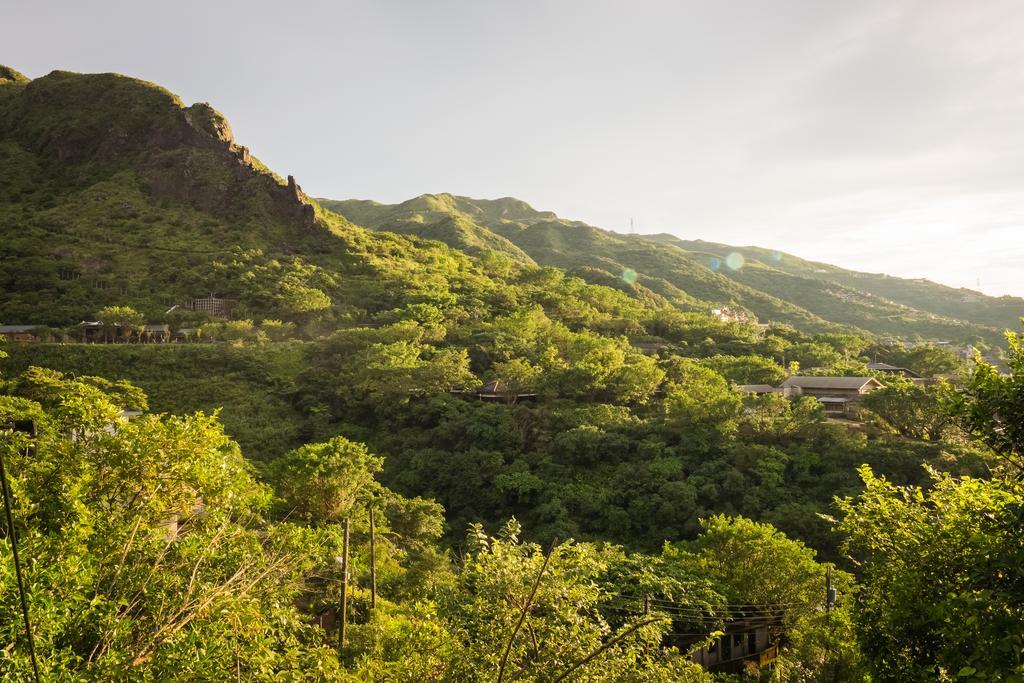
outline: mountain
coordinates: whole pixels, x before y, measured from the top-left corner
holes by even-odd
[[[457,239],[450,240],[430,226],[456,220],[480,243],[487,230],[510,241],[538,264],[559,267],[601,284],[625,278],[685,309],[738,306],[751,310],[760,320],[786,323],[813,332],[852,328],[885,336],[966,342],[981,339],[991,344],[1001,344],[1004,329],[1015,327],[1024,310],[1024,299],[1009,296],[996,298],[966,289],[958,290],[924,280],[911,280],[852,271],[767,249],[681,239],[671,235],[625,235],[559,217],[549,211],[538,211],[517,199],[484,200],[443,194],[426,195],[393,206],[357,201],[318,200],[326,206],[356,222],[380,230],[394,230],[434,237],[460,249],[467,246]],[[742,255],[742,266],[730,267],[729,254]]]
[[[844,285],[869,295],[937,315],[1001,329],[1013,325],[1024,312],[1024,299],[1012,296],[991,297],[967,288],[955,288],[939,284],[926,279],[912,279],[848,270],[829,264],[805,260],[792,255],[755,247],[739,247],[699,240],[682,240],[674,235],[648,235],[651,240],[674,244],[688,250],[713,254],[723,259],[728,253],[740,253],[747,260],[769,265],[774,269],[800,278]],[[742,271],[735,273],[738,280]]]
[[[386,310],[425,290],[441,296],[466,284],[488,286],[491,277],[469,258],[434,241],[394,236],[362,229],[311,201],[292,177],[280,179],[235,141],[228,121],[207,103],[186,106],[177,96],[154,84],[115,74],[80,74],[57,71],[32,81],[6,66],[0,70],[0,289],[0,322],[66,326],[88,318],[104,305],[130,305],[154,320],[173,305],[211,294],[236,300],[247,315],[301,320],[327,312],[336,317],[359,318],[371,310]]]
[[[477,316],[530,299],[498,289],[519,287],[522,276],[538,266],[558,268],[591,284],[614,288],[652,310],[670,305],[689,312],[729,306],[747,309],[763,321],[786,323],[809,333],[849,330],[899,337],[1001,343],[1001,333],[1024,313],[1024,299],[995,298],[929,283],[854,272],[762,249],[684,240],[668,235],[623,235],[557,216],[511,197],[483,200],[445,194],[424,195],[393,206],[365,200],[313,200],[293,179],[276,176],[234,138],[229,122],[208,103],[187,104],[155,84],[114,74],[78,74],[60,71],[32,80],[7,67],[0,67],[0,286],[0,322],[68,327],[108,305],[130,305],[155,320],[175,305],[211,294],[236,301],[240,316],[333,324],[371,318],[416,302],[431,302]],[[732,252],[745,256],[743,268],[727,267]]]

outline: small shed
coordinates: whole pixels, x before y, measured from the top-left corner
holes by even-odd
[[[36,325],[0,325],[0,336],[10,342],[34,342],[39,341],[39,337],[35,333]]]
[[[922,376],[910,369],[904,367],[896,366],[885,363],[868,363],[867,368],[873,371],[887,374],[900,375],[913,379],[920,379]]]
[[[198,332],[196,328],[182,328],[175,331],[172,335],[172,341],[177,342],[182,342],[186,343],[195,340],[198,336]]]
[[[171,336],[170,326],[166,324],[145,324],[142,330],[141,337],[143,341],[153,343],[161,343],[169,341]]]
[[[765,394],[777,392],[778,390],[771,385],[763,384],[752,384],[750,385],[738,385],[736,388],[739,392],[755,394],[759,396]]]
[[[83,321],[78,324],[78,328],[83,342],[90,343],[97,343],[105,341],[106,335],[106,329],[102,322],[96,321]]]
[[[509,390],[506,384],[499,379],[495,379],[476,389],[468,391],[462,390],[456,390],[451,393],[470,399],[488,402],[495,402],[512,404],[520,402],[535,402],[537,398],[537,393],[521,393]]]

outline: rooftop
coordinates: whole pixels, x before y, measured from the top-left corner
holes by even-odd
[[[877,388],[884,386],[877,380],[871,377],[828,377],[806,376],[793,376],[784,381],[781,386],[782,388],[791,387],[797,387],[811,389],[834,389],[857,390],[862,389],[865,385],[872,384]]]

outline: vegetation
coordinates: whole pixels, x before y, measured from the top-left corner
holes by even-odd
[[[45,342],[6,344],[0,356],[0,420],[35,419],[41,431],[28,458],[25,438],[4,431],[0,441],[12,486],[41,663],[47,677],[75,680],[371,680],[708,681],[714,676],[689,658],[745,610],[779,618],[782,651],[772,671],[746,673],[779,681],[1009,679],[1022,674],[1020,545],[1024,351],[1019,334],[1006,340],[1008,376],[980,358],[970,370],[946,345],[917,343],[919,337],[967,343],[999,356],[993,335],[1004,301],[971,319],[866,294],[870,278],[831,269],[832,280],[788,260],[748,250],[745,268],[729,269],[715,249],[609,233],[506,199],[486,201],[431,194],[394,207],[368,202],[317,203],[269,172],[233,140],[228,123],[207,104],[188,106],[157,86],[117,76],[57,73],[32,81],[0,69],[0,229],[3,320],[38,325]],[[942,381],[922,383],[879,374],[886,387],[866,397],[862,421],[828,419],[816,398],[741,392],[736,384],[778,385],[794,373],[867,377],[869,362],[887,362]],[[0,542],[0,670],[12,681],[29,677],[6,531]],[[340,644],[342,519],[351,524],[347,641]],[[192,330],[185,342],[149,343],[139,326],[157,321]],[[215,315],[192,302],[211,293],[233,305],[231,315]],[[79,320],[99,321],[102,343],[80,343]],[[370,587],[370,510],[375,515],[375,594]],[[823,612],[828,567],[839,599]],[[478,400],[477,387],[499,381],[496,400]]]

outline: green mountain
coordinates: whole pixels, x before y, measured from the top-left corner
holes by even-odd
[[[228,121],[205,102],[186,106],[179,98],[157,85],[114,74],[77,74],[58,71],[32,81],[6,67],[0,71],[0,258],[0,322],[67,326],[89,317],[104,305],[129,305],[156,320],[171,306],[211,294],[236,300],[245,315],[306,321],[312,318],[355,319],[397,306],[426,292],[434,298],[492,289],[493,276],[469,258],[434,241],[368,231],[312,202],[291,177],[281,180],[234,140]],[[488,244],[500,245],[502,238],[487,235]]]
[[[353,221],[380,230],[411,232],[442,240],[457,248],[467,248],[466,242],[451,238],[430,227],[455,220],[480,244],[488,231],[509,241],[539,264],[563,268],[592,282],[604,284],[624,278],[686,310],[736,305],[752,312],[763,321],[783,322],[815,333],[851,327],[885,336],[966,342],[980,339],[992,344],[1001,344],[1003,329],[1014,327],[1024,311],[1024,300],[1016,297],[991,297],[966,289],[958,290],[924,280],[911,280],[846,270],[763,248],[733,246],[701,241],[686,241],[670,235],[623,235],[539,211],[516,199],[480,200],[444,194],[422,196],[394,206],[358,201],[318,200]],[[729,268],[726,257],[735,253],[743,256],[743,267]]]
[[[276,176],[234,139],[229,123],[207,103],[188,105],[160,86],[114,74],[77,74],[58,71],[33,81],[7,67],[0,70],[0,268],[0,322],[67,326],[92,315],[103,305],[130,305],[154,320],[172,306],[211,294],[235,300],[245,316],[331,324],[368,318],[416,301],[456,301],[463,310],[479,309],[482,292],[494,292],[495,282],[515,282],[524,268],[555,267],[595,285],[609,286],[654,309],[670,305],[689,312],[728,306],[747,309],[761,320],[790,324],[811,334],[846,329],[899,337],[1000,343],[1002,331],[1024,313],[1024,299],[995,298],[929,283],[854,272],[765,250],[678,239],[667,235],[623,235],[540,211],[515,198],[480,200],[446,194],[424,195],[393,206],[362,200],[311,200],[293,179]],[[727,268],[726,255],[736,252],[745,256],[744,268]]]
[[[841,285],[858,291],[865,299],[873,297],[936,315],[1001,329],[1015,326],[1017,319],[1024,314],[1024,299],[1012,296],[992,297],[967,288],[955,288],[939,284],[926,279],[909,279],[849,270],[825,263],[808,261],[792,255],[756,247],[739,247],[699,240],[683,240],[671,235],[651,235],[648,239],[676,245],[688,250],[714,254],[723,260],[728,253],[740,253],[747,260],[769,265],[773,271],[785,273],[796,277],[797,287],[812,280]],[[733,274],[738,280],[745,274],[742,270]]]

